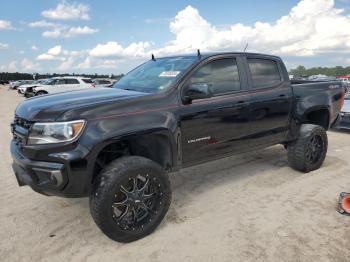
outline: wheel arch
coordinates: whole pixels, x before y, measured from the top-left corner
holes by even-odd
[[[301,119],[301,124],[313,124],[321,126],[327,130],[329,129],[330,121],[330,113],[328,108],[324,106],[315,106],[305,111]]]
[[[94,151],[94,155],[92,181],[102,169],[112,161],[123,156],[141,156],[150,159],[158,164],[166,170],[172,170],[177,168],[177,151],[176,140],[170,130],[163,129],[165,130],[150,131],[139,134],[135,134],[110,138],[97,146]]]

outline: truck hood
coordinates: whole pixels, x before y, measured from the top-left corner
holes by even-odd
[[[79,91],[67,92],[57,94],[34,97],[26,100],[19,105],[16,110],[16,116],[31,121],[53,121],[63,113],[69,110],[81,108],[87,106],[92,106],[100,104],[142,96],[148,95],[148,93],[144,93],[113,88],[99,88],[97,89],[91,89]]]

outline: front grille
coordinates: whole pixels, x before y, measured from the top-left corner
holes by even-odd
[[[21,148],[24,144],[25,146],[28,136],[29,130],[33,123],[22,118],[15,116],[15,118],[12,124],[11,125],[12,132],[13,134],[13,138],[16,144],[17,145]]]
[[[32,124],[33,123],[22,118],[15,116],[14,123],[14,124],[22,127],[26,129],[29,129],[31,126]]]

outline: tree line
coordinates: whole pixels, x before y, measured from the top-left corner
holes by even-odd
[[[72,76],[80,76],[90,78],[110,78],[118,80],[119,79],[123,76],[123,74],[119,75],[115,75],[95,74],[74,74],[76,73],[71,74],[67,74],[67,73],[63,74],[59,74],[55,73],[51,74],[46,73],[48,74],[35,74],[35,79],[43,79],[55,77]],[[27,80],[33,80],[33,74],[16,72],[14,73],[4,72],[0,72],[0,80],[5,81]]]
[[[346,67],[339,66],[333,67],[315,67],[306,69],[304,66],[300,65],[298,67],[289,71],[289,74],[297,77],[304,76],[318,75],[319,74],[330,76],[341,76],[350,75],[350,66]]]

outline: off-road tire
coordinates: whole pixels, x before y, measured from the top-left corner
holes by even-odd
[[[311,124],[303,124],[300,129],[298,139],[293,142],[288,144],[287,149],[288,160],[289,164],[292,168],[306,173],[320,168],[324,161],[326,156],[328,145],[328,141],[327,134],[324,128],[320,126]],[[315,157],[314,161],[310,161],[308,152],[310,152],[310,147],[312,147],[312,143],[313,139],[317,139],[320,145],[319,147],[319,153],[318,157]]]
[[[113,161],[105,168],[101,171],[96,181],[94,190],[90,197],[90,212],[95,222],[102,232],[115,241],[127,243],[143,238],[153,232],[161,222],[168,211],[171,201],[171,188],[168,175],[160,165],[146,158],[135,156],[128,156]],[[134,179],[136,177],[137,179],[141,176],[150,176],[157,184],[161,188],[160,199],[157,203],[159,204],[159,208],[157,212],[148,213],[154,215],[151,220],[142,225],[142,228],[130,229],[126,230],[116,223],[114,211],[112,209],[113,202],[115,201],[116,193],[120,189],[125,181]]]

